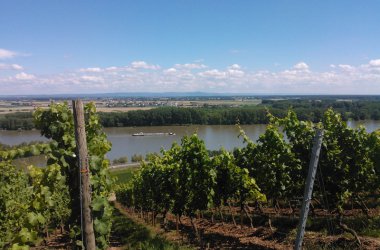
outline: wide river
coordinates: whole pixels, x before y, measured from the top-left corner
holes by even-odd
[[[108,137],[112,144],[112,149],[107,155],[110,160],[123,156],[127,156],[130,160],[132,155],[137,154],[145,155],[150,152],[159,152],[161,148],[169,149],[174,141],[180,143],[181,139],[184,135],[190,135],[196,132],[205,142],[207,149],[214,150],[223,147],[228,150],[232,150],[235,147],[239,147],[243,146],[242,138],[238,138],[239,131],[237,127],[233,125],[193,125],[189,126],[169,126],[147,127],[140,127],[106,128],[104,129]],[[4,144],[15,145],[25,142],[36,141],[46,141],[46,138],[40,136],[40,132],[36,130],[28,131],[8,131],[0,130],[0,142]],[[266,125],[246,125],[242,127],[248,136],[255,141],[265,132]],[[357,122],[349,120],[348,125],[352,127],[356,127],[363,123],[366,128],[369,133],[380,128],[380,121],[374,121],[370,120]],[[149,133],[175,133],[175,135],[132,136],[132,134],[140,132]]]

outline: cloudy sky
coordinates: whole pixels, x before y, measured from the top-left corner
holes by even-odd
[[[1,0],[0,8],[0,95],[15,94],[97,93],[124,92],[190,92],[195,91],[225,93],[280,94],[380,94],[380,1],[374,0],[363,1],[345,0],[296,1],[196,0],[149,1],[99,0],[78,1],[38,0]]]

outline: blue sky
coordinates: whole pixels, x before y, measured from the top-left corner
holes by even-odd
[[[184,0],[170,1],[77,1],[1,0],[0,5],[0,87],[2,94],[96,93],[103,92],[139,92],[190,91],[247,93],[364,94],[380,94],[380,31],[378,26],[380,22],[380,1],[371,0],[367,1],[271,1]]]

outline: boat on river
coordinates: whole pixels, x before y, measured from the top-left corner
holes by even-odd
[[[163,136],[170,135],[168,136],[176,135],[176,134],[172,132],[166,133],[150,133],[138,132],[140,133],[135,133],[131,135],[134,136]]]

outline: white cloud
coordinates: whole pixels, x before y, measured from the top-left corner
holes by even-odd
[[[82,72],[102,72],[102,69],[98,67],[93,67],[91,68],[83,68],[78,71]]]
[[[232,69],[238,70],[241,69],[241,66],[237,64],[233,64],[227,68]]]
[[[108,67],[104,70],[109,71],[117,71],[118,69],[118,67],[112,66],[110,67]]]
[[[78,70],[78,72],[85,73],[104,73],[102,72],[110,73],[121,72],[125,71],[130,72],[136,71],[136,69],[145,69],[149,67],[149,64],[148,66],[144,66],[136,64],[134,68],[130,66],[121,66],[123,67],[112,66],[103,68],[97,67],[83,68]]]
[[[202,64],[191,63],[183,64],[175,64],[171,67],[164,68],[160,70],[146,70],[150,69],[158,69],[158,65],[151,65],[143,61],[136,61],[126,66],[117,66],[84,68],[69,72],[52,75],[40,75],[36,76],[22,72],[14,76],[8,76],[9,72],[0,71],[0,85],[3,94],[80,93],[109,92],[133,92],[148,91],[152,92],[189,91],[202,91],[248,93],[312,93],[332,94],[336,93],[345,94],[367,94],[380,93],[380,68],[377,64],[377,59],[368,61],[364,65],[340,64],[329,65],[331,68],[320,72],[311,70],[305,62],[301,62],[291,67],[280,71],[275,69],[254,71],[238,64],[232,64],[223,68],[208,69]],[[12,68],[20,70],[17,66],[10,64],[0,64],[2,68]]]
[[[0,70],[23,70],[23,67],[17,64],[0,64]]]
[[[19,54],[16,52],[4,49],[1,49],[0,47],[0,59],[7,59],[15,57],[17,55]]]
[[[164,73],[167,74],[173,74],[177,72],[177,69],[175,68],[171,68],[164,70]]]
[[[296,70],[305,70],[303,71],[309,70],[309,66],[304,62],[300,62],[298,63],[292,67]]]
[[[15,75],[15,79],[20,80],[32,80],[36,78],[34,75],[25,73],[26,72],[22,72],[20,73]]]
[[[147,69],[156,70],[160,68],[158,65],[153,65],[149,64],[144,61],[135,61],[131,63],[132,68],[139,69]]]
[[[243,77],[245,73],[243,71],[239,70],[232,69],[228,69],[227,71],[230,77]]]
[[[81,79],[85,81],[98,82],[100,82],[104,80],[102,77],[97,76],[93,76],[85,75],[86,76],[82,76]]]
[[[198,75],[202,77],[213,78],[217,79],[232,78],[237,78],[242,77],[245,75],[244,71],[241,70],[241,66],[237,64],[233,64],[229,66],[228,66],[226,70],[222,71],[223,70],[214,69],[201,72]]]
[[[211,69],[213,70],[209,70],[202,72],[199,73],[199,76],[204,77],[215,78],[219,79],[224,78],[226,77],[226,73],[224,71],[220,71],[217,69]]]
[[[373,67],[380,67],[380,59],[376,59],[374,60],[370,60],[369,65]]]
[[[241,70],[241,66],[237,64],[233,64],[227,68],[227,72],[230,77],[243,77],[245,73]]]
[[[175,63],[174,68],[181,69],[186,69],[190,70],[195,69],[202,69],[207,68],[207,66],[203,64],[193,63],[188,63],[186,64],[176,64]]]
[[[353,66],[346,64],[339,64],[337,67],[343,70],[347,71],[351,71],[355,69]]]

